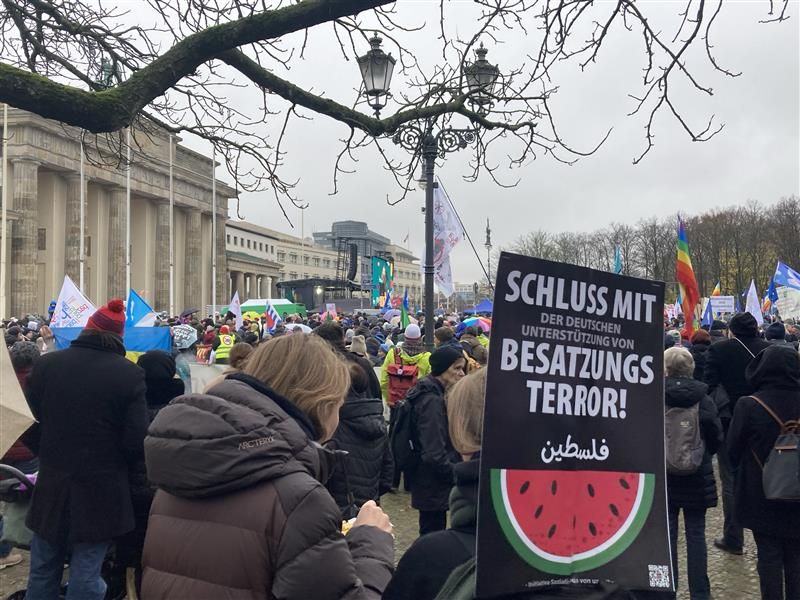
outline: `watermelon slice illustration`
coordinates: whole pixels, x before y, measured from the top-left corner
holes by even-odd
[[[597,471],[522,470],[491,469],[491,489],[494,508],[505,536],[520,557],[540,571],[558,575],[567,575],[593,569],[609,562],[624,552],[637,537],[648,517],[653,503],[655,478],[653,474]]]

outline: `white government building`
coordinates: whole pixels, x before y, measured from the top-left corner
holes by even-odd
[[[212,159],[178,144],[180,139],[159,131],[137,136],[130,167],[130,245],[128,249],[127,172],[124,161],[100,161],[94,148],[87,145],[81,178],[81,131],[15,108],[8,108],[8,131],[2,130],[2,139],[7,142],[7,156],[0,156],[7,165],[6,181],[0,172],[1,198],[7,198],[5,235],[0,227],[0,246],[5,246],[5,298],[0,298],[1,318],[35,312],[45,313],[50,302],[57,297],[66,273],[81,286],[85,295],[96,304],[104,303],[110,297],[127,295],[129,270],[131,284],[155,309],[175,312],[212,305],[212,187],[216,187],[217,257],[216,305],[226,304],[238,289],[241,299],[278,297],[277,282],[318,277],[336,279],[338,253],[329,231],[304,239],[246,222],[228,220],[228,200],[236,196],[236,190],[220,181],[212,182]],[[421,299],[421,274],[418,260],[411,252],[368,230],[365,223],[347,221],[333,224],[332,232],[339,226],[354,228],[374,239],[372,245],[361,243],[359,252],[378,250],[394,258],[396,289],[408,289],[413,302]],[[81,251],[81,200],[82,195],[84,228],[83,255]],[[172,270],[170,266],[170,220],[173,232]],[[173,206],[170,211],[170,169],[172,173]],[[348,234],[348,241],[357,241],[355,235]]]

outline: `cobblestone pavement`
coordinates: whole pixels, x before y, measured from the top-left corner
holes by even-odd
[[[706,527],[709,575],[714,600],[756,600],[760,597],[756,567],[755,545],[749,531],[745,531],[745,556],[735,556],[722,552],[713,546],[713,540],[722,530],[722,512],[721,506],[710,510],[707,514]],[[383,507],[390,516],[395,528],[397,561],[416,538],[418,530],[417,511],[410,508],[410,497],[407,493],[385,494],[382,503]],[[686,576],[686,555],[684,535],[682,525],[679,534],[679,587],[678,600],[689,600]]]
[[[707,529],[709,574],[714,600],[755,600],[759,598],[757,573],[755,563],[755,546],[750,534],[746,531],[745,556],[733,556],[720,551],[713,546],[713,538],[722,530],[722,515],[721,506],[709,511],[707,515]],[[417,512],[410,507],[410,496],[402,492],[387,495],[383,497],[383,507],[390,516],[395,527],[397,561],[416,538],[418,529]],[[27,553],[23,553],[26,559],[22,564],[0,571],[0,599],[4,599],[11,592],[25,587],[28,567]],[[686,565],[684,540],[682,530],[679,535],[680,539],[679,564],[680,578],[678,600],[689,600],[686,579]]]

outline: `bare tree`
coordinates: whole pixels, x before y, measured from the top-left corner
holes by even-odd
[[[646,65],[641,83],[628,90],[635,100],[632,112],[646,115],[645,143],[633,162],[639,162],[653,145],[655,116],[663,112],[671,116],[693,141],[708,140],[722,129],[712,118],[702,125],[689,124],[671,90],[677,81],[687,82],[697,94],[712,95],[711,88],[697,79],[687,57],[690,46],[702,45],[706,61],[726,77],[738,75],[715,60],[711,36],[724,2],[685,0],[679,3],[680,26],[671,31],[652,14],[653,3],[631,0],[597,3],[584,0],[476,0],[478,15],[471,32],[455,34],[448,24],[453,11],[463,11],[463,4],[440,1],[439,24],[415,22],[414,3],[394,3],[389,0],[146,0],[158,28],[142,27],[141,7],[132,13],[91,0],[0,0],[0,100],[96,134],[111,134],[132,126],[137,135],[151,126],[195,134],[213,143],[241,190],[271,189],[278,200],[293,199],[293,183],[282,175],[287,158],[283,138],[293,122],[318,114],[343,123],[342,149],[334,166],[334,193],[338,174],[351,170],[360,150],[370,147],[382,157],[405,195],[410,189],[420,156],[396,160],[386,149],[386,138],[410,123],[477,128],[470,179],[485,174],[498,181],[499,158],[491,156],[490,147],[500,140],[513,140],[507,166],[523,165],[543,154],[568,163],[593,152],[606,138],[594,140],[586,150],[575,149],[562,138],[549,104],[558,86],[554,66],[570,62],[584,69],[601,59],[603,47],[611,37],[628,32],[639,32]],[[343,61],[352,61],[366,49],[368,38],[379,31],[396,54],[404,92],[394,95],[391,115],[371,116],[363,96],[334,99],[307,89],[292,78],[290,69],[322,26],[333,29]],[[500,43],[524,34],[527,51],[516,64],[507,65],[489,98],[476,105],[477,92],[466,87],[464,70],[481,42]],[[424,26],[426,39],[436,26],[442,59],[435,69],[424,68],[409,49],[410,41]],[[261,93],[261,106],[252,111],[232,100],[239,86],[254,85]],[[788,0],[769,1],[764,22],[786,20]],[[122,146],[121,134],[105,141],[112,148]],[[488,101],[495,109],[488,115],[481,109]],[[267,124],[279,133],[266,136]]]

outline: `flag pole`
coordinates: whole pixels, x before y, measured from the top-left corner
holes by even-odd
[[[215,169],[216,165],[215,160],[215,147],[212,145],[212,262],[211,260],[212,268],[212,319],[215,319],[216,311],[217,279],[217,211],[216,182]]]
[[[2,208],[1,221],[2,245],[0,245],[0,318],[5,318],[9,316],[6,312],[6,288],[7,254],[8,241],[7,230],[8,178],[8,104],[4,102],[3,109],[3,129],[2,152]]]
[[[174,241],[173,237],[174,225],[174,194],[173,175],[174,147],[173,149],[174,137],[171,133],[169,139],[169,204],[170,208],[169,219],[169,317],[175,316],[174,295]]]
[[[126,151],[127,158],[126,165],[127,165],[126,172],[126,289],[131,290],[131,136],[130,127],[128,127],[126,137],[127,150]]]
[[[85,294],[84,280],[85,262],[85,202],[86,198],[85,173],[84,131],[81,131],[80,142],[80,191],[79,195],[80,207],[80,229],[79,252],[79,287],[81,292]]]

